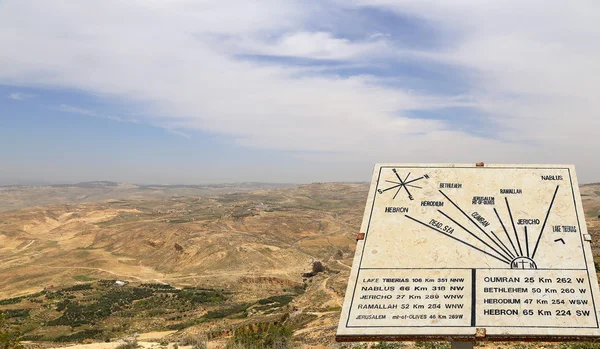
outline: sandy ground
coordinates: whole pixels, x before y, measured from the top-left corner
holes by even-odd
[[[141,333],[136,337],[138,345],[142,348],[173,348],[173,344],[176,342],[171,343],[166,347],[160,345],[159,340],[178,331],[155,331],[153,332]],[[122,344],[126,344],[126,341],[121,339],[113,342],[105,343],[101,343],[81,344],[59,347],[53,347],[56,348],[84,349],[113,349],[117,347]],[[179,348],[183,349],[187,348],[191,348],[191,346],[179,346]]]
[[[178,332],[174,330],[172,331],[159,331],[143,333],[141,334],[137,337],[138,341],[150,340],[155,339],[160,339],[169,335]]]
[[[122,341],[114,341],[116,342],[106,343],[79,344],[65,347],[55,347],[50,349],[60,349],[66,348],[75,349],[113,349],[126,342]],[[158,342],[154,342],[138,341],[138,345],[142,348],[173,348],[174,343],[169,343],[168,347],[161,346]],[[179,346],[180,349],[191,349],[191,346]]]

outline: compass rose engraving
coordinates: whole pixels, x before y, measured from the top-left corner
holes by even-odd
[[[403,179],[398,173],[396,169],[391,169],[397,178],[399,182],[387,180],[385,182],[391,183],[393,185],[385,189],[378,189],[377,191],[381,194],[389,190],[397,189],[393,197],[394,200],[399,193],[403,188],[404,188],[410,200],[414,200],[413,196],[410,192],[408,188],[409,187],[413,188],[422,189],[422,187],[410,183],[416,182],[422,179],[427,179],[430,177],[426,174],[415,179],[409,180],[411,173],[409,172],[407,176]]]

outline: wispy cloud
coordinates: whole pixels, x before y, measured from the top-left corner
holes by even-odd
[[[83,108],[64,104],[61,104],[57,109],[63,112],[79,114],[89,116],[99,117],[99,114],[95,112],[88,109]]]
[[[106,119],[119,122],[139,124],[143,122],[135,118],[125,118],[112,115],[107,115],[88,109],[66,104],[62,104],[56,109],[62,112],[83,115],[93,117]],[[190,135],[184,132],[178,130],[169,126],[153,124],[146,122],[152,126],[164,128],[168,133],[190,139],[191,137]]]
[[[21,101],[35,97],[35,95],[31,94],[24,93],[20,93],[16,92],[17,93],[12,93],[8,95],[8,98],[14,100]]]
[[[336,37],[331,33],[318,31],[314,32],[301,31],[297,32],[287,33],[273,40],[259,41],[252,37],[239,38],[224,43],[229,45],[229,52],[240,54],[261,55],[284,57],[306,58],[320,60],[333,60],[344,61],[361,59],[375,54],[379,57],[391,54],[390,48],[384,40],[376,40],[383,36],[383,34],[368,37],[372,40],[352,41],[348,39]]]
[[[189,139],[192,137],[188,134],[177,130],[171,129],[166,129],[167,131],[168,132],[175,135],[179,136]]]
[[[366,161],[403,161],[570,162],[583,163],[591,171],[600,171],[600,164],[583,156],[579,149],[598,149],[600,144],[598,136],[600,100],[596,96],[600,66],[600,50],[593,44],[599,38],[600,3],[583,1],[575,7],[563,2],[496,2],[492,4],[473,0],[440,2],[366,1],[283,1],[155,2],[90,1],[80,4],[45,1],[6,0],[0,11],[0,45],[13,48],[0,58],[0,82],[8,84],[58,86],[139,104],[140,120],[176,132],[205,131],[226,135],[242,146],[310,152],[325,152]],[[495,133],[486,135],[443,118],[430,119],[414,117],[413,111],[443,110],[454,107],[469,107],[478,124],[494,125]],[[369,18],[374,12],[396,17],[386,23]],[[438,92],[439,79],[447,79],[447,85],[462,87]],[[94,112],[66,106],[64,111],[94,116]],[[435,38],[421,37],[416,22]],[[346,20],[348,14],[365,16],[362,21]],[[268,57],[251,61],[247,56]]]

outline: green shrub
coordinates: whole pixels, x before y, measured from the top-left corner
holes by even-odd
[[[177,295],[178,299],[190,302],[192,304],[217,304],[221,303],[226,300],[225,296],[220,292],[210,290],[208,291],[203,290],[183,289]]]
[[[103,319],[120,310],[124,307],[130,305],[133,301],[149,297],[153,294],[150,289],[134,287],[136,288],[119,288],[113,289],[103,295],[95,302],[87,304],[80,304],[73,301],[67,303],[59,304],[59,307],[65,306],[66,308],[62,316],[47,323],[50,326],[66,325],[76,327],[84,324],[88,324]]]
[[[4,314],[7,318],[11,318],[28,317],[31,309],[9,309],[1,311],[0,310],[0,314]]]
[[[24,297],[13,297],[15,298],[4,299],[0,300],[0,305],[7,305],[20,303]]]
[[[233,336],[227,344],[226,349],[248,348],[249,349],[285,349],[294,347],[292,338],[293,334],[293,329],[287,325],[260,324],[253,328],[242,328],[235,330]]]
[[[20,349],[24,347],[20,344],[21,338],[21,332],[19,328],[12,325],[7,322],[6,316],[2,314],[0,317],[0,348],[7,348]]]
[[[172,286],[167,284],[151,283],[145,283],[140,285],[140,287],[143,287],[150,288],[158,290],[163,289],[167,289],[172,290],[175,288]]]
[[[67,335],[63,335],[58,337],[54,339],[54,341],[59,342],[80,342],[86,339],[92,338],[93,339],[97,338],[102,332],[101,330],[93,329],[86,329],[86,330],[74,333],[75,334]]]
[[[106,279],[102,279],[97,282],[99,286],[105,287],[109,287],[114,285],[117,280],[113,280],[113,279],[110,280]]]
[[[60,291],[66,292],[75,291],[88,290],[92,288],[92,284],[80,284],[65,288]]]
[[[227,317],[227,316],[242,312],[247,310],[252,304],[250,303],[243,303],[243,304],[236,306],[228,308],[225,308],[213,311],[209,311],[208,313],[203,316],[203,318],[208,319],[217,319]]]
[[[277,295],[279,296],[274,296],[259,300],[258,303],[262,305],[274,303],[278,303],[281,306],[286,305],[292,301],[294,297],[293,295]]]
[[[440,341],[434,341],[432,342],[427,341],[423,342],[416,342],[416,344],[417,348],[426,349],[450,349],[450,342]]]
[[[588,342],[568,342],[564,343],[560,343],[559,349],[600,349],[600,343]]]

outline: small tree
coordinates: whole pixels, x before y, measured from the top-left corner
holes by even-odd
[[[323,265],[320,261],[314,261],[312,267],[312,273],[315,275],[321,272],[325,271],[325,269]]]
[[[13,325],[9,324],[5,315],[6,314],[0,314],[0,349],[22,349],[23,347],[20,343],[21,337],[21,333],[18,327]]]

